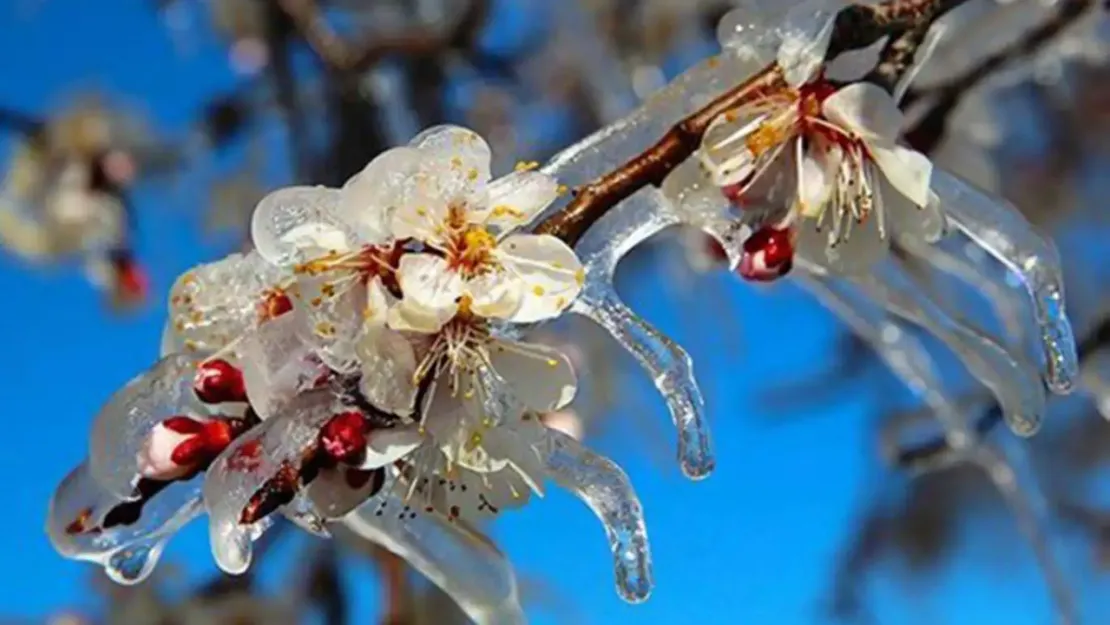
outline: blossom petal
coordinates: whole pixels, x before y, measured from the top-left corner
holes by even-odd
[[[105,491],[122,499],[135,497],[134,487],[140,473],[141,452],[148,436],[155,426],[170,416],[199,412],[201,408],[193,392],[193,382],[199,358],[184,354],[173,354],[160,361],[116,392],[101,409],[95,418],[89,440],[89,456],[87,471]]]
[[[304,342],[324,363],[337,372],[348,373],[358,369],[358,364],[355,352],[356,341],[363,328],[363,314],[368,297],[367,287],[357,277],[348,275],[335,279],[318,276],[303,279],[298,282],[297,295],[294,299],[294,311],[298,318],[297,328]]]
[[[417,366],[416,356],[412,345],[403,335],[385,328],[375,328],[367,331],[359,340],[355,348],[361,368],[360,390],[366,399],[375,407],[392,414],[404,417],[411,415],[414,411],[417,389],[413,379]]]
[[[367,441],[367,452],[366,459],[358,468],[364,470],[376,469],[382,467],[386,467],[406,456],[422,444],[426,438],[417,426],[405,426],[386,429],[373,430],[369,435]]]
[[[247,394],[251,406],[261,419],[266,419],[280,411],[299,394],[318,385],[322,377],[328,375],[328,369],[318,359],[298,331],[299,323],[294,315],[285,315],[266,323],[243,339],[237,348]]]
[[[522,281],[504,271],[493,271],[473,278],[467,281],[465,286],[466,292],[470,297],[470,310],[477,315],[488,318],[510,318],[519,308],[524,296],[523,292],[524,286]]]
[[[304,453],[316,442],[319,430],[332,416],[336,408],[334,399],[328,390],[303,394],[285,406],[282,412],[264,421],[238,438],[214,460],[206,473],[203,488],[205,506],[209,514],[210,539],[213,553],[221,569],[232,574],[242,573],[249,565],[251,558],[251,544],[265,528],[260,523],[246,524],[240,522],[243,511],[259,490],[285,466],[299,467]]]
[[[440,189],[439,177],[443,174],[436,170],[437,162],[422,162],[419,170],[405,180],[398,204],[392,214],[390,224],[392,235],[397,239],[413,238],[432,245],[442,245],[442,237],[444,225],[449,215],[450,207],[455,200]]]
[[[336,214],[358,235],[360,244],[375,245],[385,243],[391,238],[390,223],[393,211],[401,201],[406,182],[418,168],[421,155],[419,151],[409,147],[398,147],[386,151],[377,156],[361,171],[349,179],[341,189]]]
[[[449,125],[440,125],[426,129],[411,140],[410,145],[424,153],[425,157],[433,161],[436,169],[438,185],[443,196],[452,199],[471,193],[474,188],[484,185],[490,180],[490,165],[492,156],[490,148],[486,141],[476,132],[459,126]]]
[[[498,341],[491,350],[491,362],[495,370],[511,388],[511,392],[531,409],[542,413],[558,410],[569,404],[575,396],[577,385],[576,375],[569,358],[558,350],[539,344],[508,341]]]
[[[804,153],[799,169],[798,192],[799,209],[803,217],[815,218],[819,216],[826,206],[835,185],[835,176],[843,155],[842,149],[837,146],[831,146],[828,152],[814,145]]]
[[[136,502],[126,502],[103,490],[89,472],[87,464],[81,464],[62,481],[50,501],[47,520],[47,533],[54,548],[64,557],[97,563],[103,566],[108,576],[117,583],[130,585],[143,581],[153,570],[167,542],[175,532],[203,511],[200,499],[200,480],[173,483],[139,507]]]
[[[515,171],[491,182],[489,188],[488,210],[474,213],[474,218],[479,219],[485,225],[499,229],[501,233],[507,233],[528,223],[552,203],[558,195],[558,182],[552,177],[537,170]]]
[[[917,151],[900,146],[889,148],[872,147],[871,153],[877,165],[894,188],[916,206],[924,208],[929,202],[931,178],[933,166],[929,158]]]
[[[341,465],[334,468],[323,469],[304,491],[306,499],[310,501],[315,512],[323,519],[341,519],[352,511],[365,503],[381,489],[385,479],[385,472],[381,469],[366,471]]]
[[[795,246],[797,256],[812,264],[826,269],[839,275],[866,275],[888,252],[888,239],[880,236],[878,229],[876,216],[872,215],[861,224],[857,224],[849,216],[850,237],[835,244],[831,244],[828,229],[818,230],[816,222],[807,220],[798,225],[798,239]]]
[[[464,282],[457,272],[451,271],[446,260],[440,257],[421,253],[404,254],[400,260],[396,275],[403,294],[401,305],[412,304],[408,311],[424,314],[430,314],[444,323],[454,315],[457,310],[458,300],[463,293]]]
[[[824,63],[826,53],[832,34],[836,12],[814,5],[825,4],[823,0],[816,2],[804,2],[792,9],[787,16],[781,43],[777,53],[777,63],[783,72],[784,78],[790,86],[797,87],[809,81],[817,72]]]
[[[236,253],[216,262],[200,265],[182,274],[172,286],[169,297],[169,320],[171,336],[167,340],[173,351],[187,349],[203,352],[221,349],[259,323],[266,294],[280,282],[283,272],[268,263],[255,251],[244,255]]]
[[[580,292],[585,279],[584,270],[574,251],[561,240],[551,235],[512,235],[501,242],[496,249],[497,258],[507,270],[523,282],[521,306],[507,320],[518,323],[529,323],[556,317],[569,307]]]
[[[261,200],[253,213],[251,223],[251,237],[257,251],[267,261],[278,266],[291,266],[334,251],[340,252],[352,249],[357,241],[354,233],[336,213],[341,196],[338,190],[320,186],[314,187],[301,186],[278,189]]]
[[[832,122],[859,135],[873,149],[877,147],[892,148],[901,130],[904,115],[890,94],[877,85],[865,82],[858,82],[843,87],[826,99],[823,104],[824,115]]]

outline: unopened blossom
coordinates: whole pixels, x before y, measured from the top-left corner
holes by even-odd
[[[788,37],[779,49],[779,65],[785,68],[786,85],[718,117],[706,134],[698,154],[712,181],[732,203],[743,210],[749,195],[773,195],[772,186],[786,180],[790,185],[786,210],[765,215],[756,225],[757,238],[746,246],[739,273],[752,280],[770,280],[788,272],[795,250],[844,272],[864,271],[884,252],[890,233],[936,240],[945,223],[929,187],[932,165],[926,156],[896,143],[904,119],[895,99],[877,85],[861,82],[838,87],[824,78],[821,67],[827,41],[804,42]]]

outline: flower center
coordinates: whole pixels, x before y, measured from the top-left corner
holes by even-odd
[[[483,274],[494,268],[495,264],[492,253],[496,245],[496,239],[485,227],[472,225],[463,230],[452,242],[449,260],[451,267],[466,277],[470,277]]]

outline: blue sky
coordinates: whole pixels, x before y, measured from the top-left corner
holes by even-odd
[[[524,575],[545,581],[591,623],[816,623],[830,582],[830,568],[877,465],[869,424],[896,389],[881,371],[832,395],[807,414],[776,414],[758,402],[756,389],[821,370],[835,363],[838,327],[807,295],[787,285],[755,290],[723,275],[701,279],[695,295],[651,286],[661,268],[648,258],[628,270],[628,298],[636,309],[690,348],[710,406],[719,468],[706,482],[687,483],[669,459],[674,440],[661,405],[644,379],[624,390],[632,405],[611,434],[593,442],[620,460],[637,486],[646,509],[655,562],[656,592],[644,606],[624,606],[613,589],[608,551],[600,527],[586,507],[557,492],[500,522],[495,531]],[[28,269],[0,253],[0,288],[8,304],[0,309],[6,361],[0,381],[6,433],[0,467],[10,479],[8,514],[0,515],[0,536],[10,564],[0,567],[0,616],[40,617],[64,607],[92,606],[91,569],[56,556],[42,530],[47,501],[55,484],[83,456],[90,418],[111,392],[155,359],[164,310],[161,298],[137,315],[116,319],[103,312],[98,297],[74,270]],[[80,88],[96,89],[148,113],[160,131],[181,134],[206,95],[235,83],[217,43],[205,32],[190,35],[186,52],[175,47],[162,22],[138,0],[9,0],[0,6],[0,104],[32,111],[55,107]],[[878,581],[872,594],[884,623],[1020,624],[1050,623],[1044,590],[1037,583],[1027,550],[1005,518],[989,527],[969,528],[972,537],[998,533],[1007,543],[1006,558],[985,548],[947,568],[928,585],[899,591],[893,577]],[[183,185],[177,198],[140,190],[140,255],[150,260],[154,289],[164,292],[178,272],[221,251],[199,233],[200,200]],[[200,523],[174,541],[163,563],[175,563],[197,579],[215,571]],[[354,581],[361,607],[371,608],[377,591],[363,574]],[[526,19],[506,19],[503,33],[513,34]],[[714,320],[704,311],[706,293],[713,294]]]

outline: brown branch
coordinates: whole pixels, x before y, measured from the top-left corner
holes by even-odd
[[[1068,27],[1080,19],[1087,11],[1095,6],[1097,0],[1062,0],[1057,6],[1052,17],[1017,41],[985,59],[964,74],[927,93],[909,92],[905,101],[907,105],[924,97],[933,97],[934,101],[928,112],[904,136],[909,145],[924,153],[929,153],[936,148],[944,137],[949,119],[965,95],[991,75],[1013,63],[1034,55],[1050,43]]]
[[[780,69],[772,63],[677,124],[650,148],[604,176],[575,190],[574,197],[564,209],[538,225],[536,233],[554,235],[572,245],[611,208],[646,186],[659,186],[671,172],[694,153],[710,124],[719,116],[767,92],[785,87]],[[930,22],[967,0],[889,0],[882,4],[873,6],[855,5],[847,7],[838,13],[826,57],[830,59],[845,51],[867,47],[884,36],[914,28]]]
[[[913,66],[918,49],[924,41],[932,24],[931,20],[917,27],[906,30],[890,39],[886,44],[880,54],[880,61],[876,68],[864,79],[892,92],[909,69]]]

